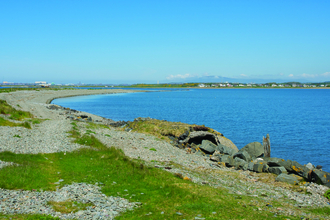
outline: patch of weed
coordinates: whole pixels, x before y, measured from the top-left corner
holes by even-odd
[[[111,137],[109,134],[105,134],[104,136]]]
[[[21,138],[21,136],[19,135],[14,135],[13,137]]]
[[[22,126],[28,129],[31,129],[31,126],[29,122],[25,121],[26,122],[22,123]]]
[[[96,134],[96,132],[90,130],[86,130],[87,135],[88,134],[92,134],[90,133]]]
[[[33,124],[39,124],[44,121],[48,119],[40,119],[34,118],[36,119],[32,119],[26,120]]]
[[[158,151],[154,148],[150,148],[149,150],[154,151]]]
[[[13,120],[21,120],[25,118],[31,118],[34,116],[29,112],[18,110],[17,110],[11,106],[4,100],[0,100],[0,114],[4,114],[9,115],[11,116],[9,118]]]
[[[58,212],[65,213],[69,213],[74,212],[74,213],[80,210],[87,210],[85,209],[89,206],[93,206],[93,204],[91,203],[79,203],[75,201],[69,200],[68,200],[61,202],[49,201],[47,204],[52,206],[55,211]]]
[[[29,123],[28,122],[20,123],[16,123],[12,122],[0,117],[0,126],[4,126],[17,127],[24,127],[30,129],[31,129],[31,127]]]
[[[88,125],[85,127],[88,129],[94,129],[105,128],[110,129],[109,126],[102,124],[97,124],[92,122],[88,122]]]
[[[95,137],[94,135],[90,135],[84,134],[83,136],[79,137],[75,140],[76,141],[74,142],[79,144],[88,146],[99,149],[103,149],[107,147],[106,146],[96,138]]]
[[[329,201],[330,199],[330,189],[326,191],[324,195]]]

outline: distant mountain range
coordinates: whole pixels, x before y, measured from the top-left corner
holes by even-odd
[[[243,78],[245,77],[239,78],[234,78],[215,76],[204,76],[202,77],[192,77],[190,78],[173,80],[163,81],[160,83],[219,83],[223,82],[234,83],[267,83],[271,82],[280,83],[292,82],[294,80],[286,79],[273,79]],[[297,80],[296,78],[294,81],[298,83],[330,83],[330,81],[323,82],[321,81],[309,81],[305,79]]]

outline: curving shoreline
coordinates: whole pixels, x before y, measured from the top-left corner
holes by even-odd
[[[33,114],[37,117],[46,118],[54,118],[54,114],[50,112],[45,108],[39,108],[39,106],[45,106],[51,103],[52,100],[59,98],[71,97],[75,96],[94,95],[107,94],[124,93],[141,92],[145,91],[130,90],[116,89],[103,89],[101,90],[52,90],[30,91],[18,91],[6,94],[0,92],[0,99],[6,100],[8,104],[14,106],[20,110],[27,111],[31,112]]]

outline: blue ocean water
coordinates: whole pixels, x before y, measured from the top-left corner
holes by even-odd
[[[312,163],[323,166],[323,170],[330,171],[330,113],[330,90],[324,89],[192,89],[188,90],[167,90],[167,92],[154,92],[119,94],[100,95],[75,97],[56,99],[52,103],[74,109],[88,112],[116,120],[132,120],[138,117],[147,117],[208,126],[222,133],[236,144],[239,149],[251,142],[257,141],[262,143],[262,137],[269,133],[271,142],[271,156],[287,159],[295,160],[302,164]]]

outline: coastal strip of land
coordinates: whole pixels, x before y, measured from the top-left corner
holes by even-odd
[[[127,157],[141,162],[138,168],[131,171],[137,173],[146,166],[170,172],[184,180],[211,187],[215,195],[221,191],[226,191],[234,198],[235,204],[248,200],[253,201],[253,206],[248,204],[242,204],[244,209],[249,209],[260,212],[260,216],[266,216],[274,218],[278,215],[287,215],[295,218],[302,217],[311,218],[315,217],[323,218],[326,214],[305,213],[307,208],[325,207],[329,206],[328,201],[323,195],[328,187],[311,183],[305,186],[292,187],[284,183],[275,183],[273,174],[261,174],[219,166],[205,157],[189,153],[172,145],[166,141],[151,135],[119,129],[107,126],[110,120],[102,117],[85,112],[75,111],[50,104],[52,99],[72,96],[139,92],[132,90],[122,90],[110,89],[108,90],[62,90],[20,91],[0,94],[0,100],[4,100],[10,105],[19,110],[31,112],[40,122],[36,123],[31,122],[31,129],[17,126],[0,126],[0,152],[9,152],[25,155],[41,155],[48,164],[56,161],[46,154],[60,153],[59,161],[66,159],[70,153],[91,148],[84,143],[96,138],[100,143],[108,148],[113,146],[122,151]],[[41,191],[0,189],[0,213],[9,214],[44,214],[59,218],[96,219],[112,219],[127,210],[141,208],[141,204],[134,202],[130,202],[126,194],[132,197],[137,196],[144,196],[148,191],[131,194],[126,189],[116,197],[106,196],[99,191],[103,187],[114,187],[118,185],[116,179],[111,179],[109,186],[104,181],[91,184],[83,183],[73,183],[65,178],[60,177],[61,173],[54,171],[59,177],[50,184],[57,190],[53,193],[49,191]],[[76,212],[66,213],[53,210],[49,204],[50,201],[61,202],[72,200],[80,202],[92,201],[93,205]],[[173,209],[173,216],[179,217],[183,215],[197,219],[204,219],[196,213],[182,213]],[[14,161],[0,161],[0,168],[18,166],[21,166]],[[163,213],[159,210],[158,214],[149,212],[142,215],[154,218],[167,215],[168,209]],[[195,186],[180,182],[178,185],[186,190],[195,188]],[[214,209],[209,214],[221,218],[225,218]],[[0,115],[6,120],[19,123],[8,115]],[[166,185],[157,188],[169,190],[165,197],[173,195]],[[101,154],[97,160],[106,159],[108,155],[103,155],[102,150],[98,149]],[[91,155],[87,160],[92,161],[95,157]],[[74,141],[77,136],[83,141]],[[228,214],[226,217],[236,218]],[[138,184],[132,181],[132,185]],[[97,169],[92,172],[99,172]],[[86,178],[91,174],[87,173]]]

